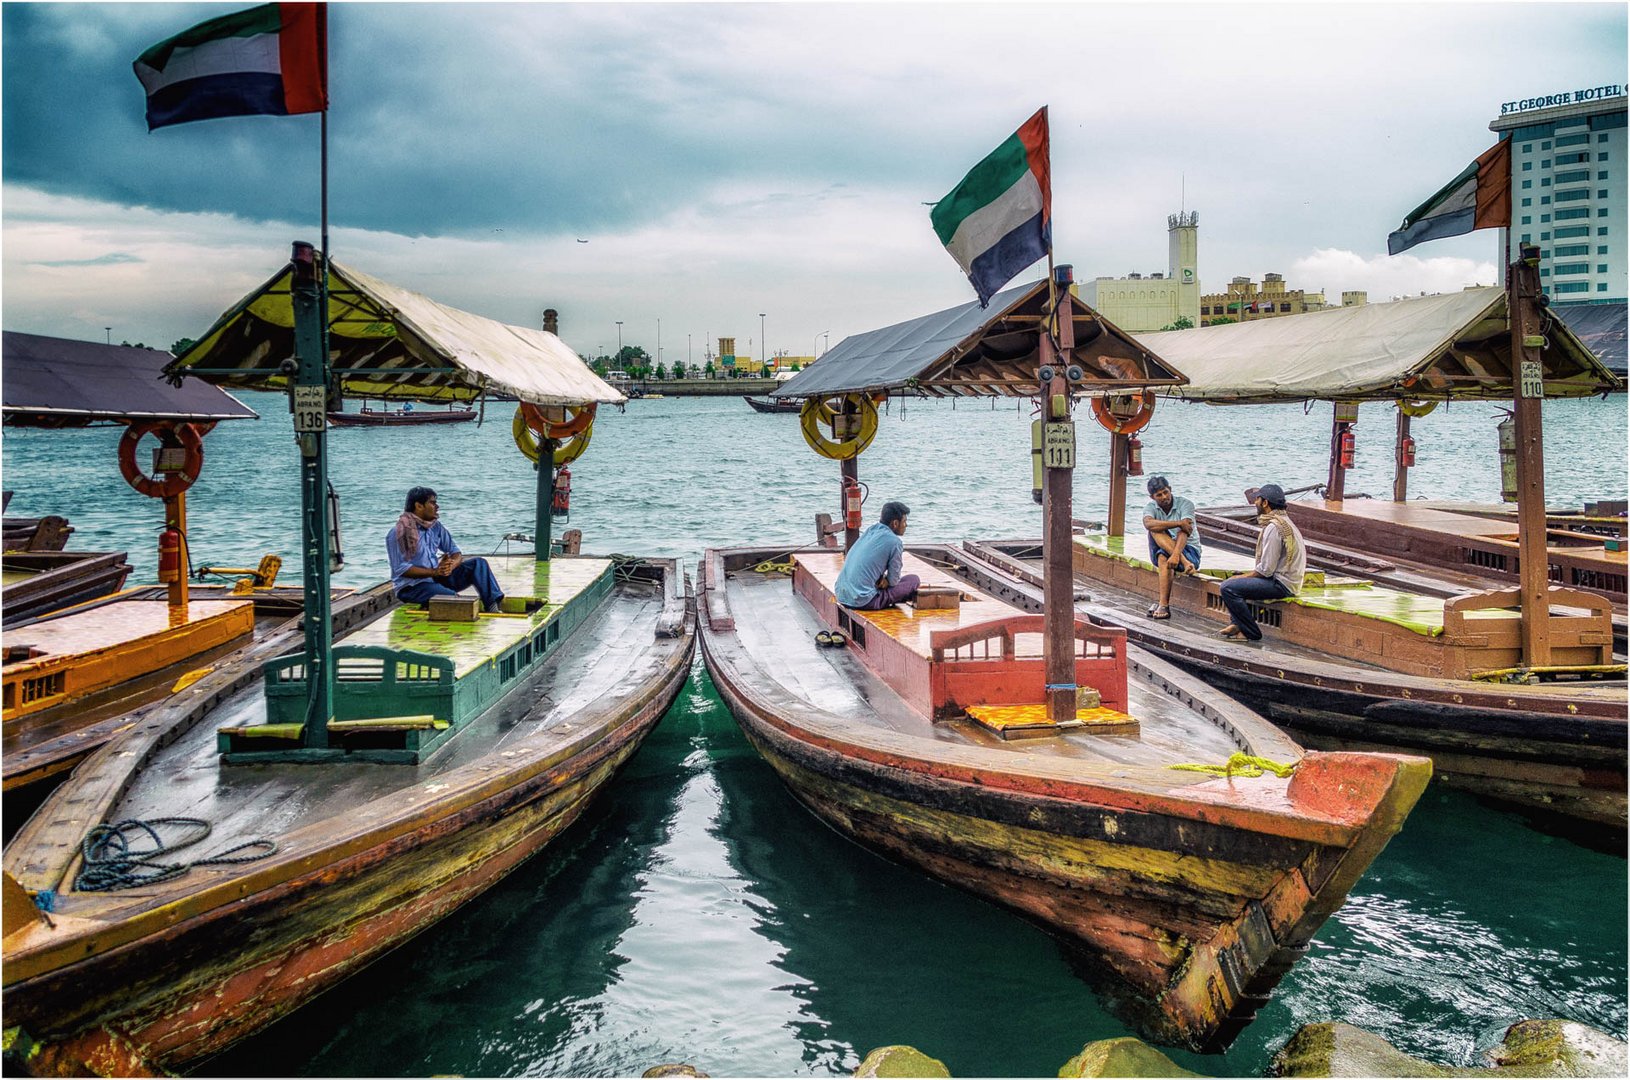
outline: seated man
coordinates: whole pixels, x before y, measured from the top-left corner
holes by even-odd
[[[485,560],[478,557],[465,559],[440,520],[436,492],[420,485],[407,492],[404,512],[385,538],[393,582],[398,597],[405,602],[425,605],[435,596],[453,596],[472,584],[476,589],[485,612],[499,612],[503,593]]]
[[[1198,569],[1201,558],[1201,547],[1197,527],[1194,521],[1195,509],[1192,501],[1184,497],[1175,497],[1166,478],[1158,475],[1150,478],[1146,486],[1153,500],[1146,507],[1143,524],[1148,535],[1150,561],[1156,566],[1158,577],[1158,600],[1146,613],[1153,619],[1170,619],[1169,602],[1174,571],[1185,573]]]
[[[834,590],[838,603],[850,608],[879,610],[914,597],[921,581],[917,575],[902,575],[903,542],[900,538],[905,532],[909,510],[903,503],[892,501],[883,505],[880,522],[863,532],[847,553]]]
[[[1268,483],[1247,492],[1247,497],[1255,505],[1261,527],[1256,548],[1256,562],[1253,570],[1229,577],[1220,587],[1221,598],[1232,620],[1221,632],[1222,637],[1232,640],[1261,641],[1262,634],[1249,603],[1281,599],[1299,594],[1306,571],[1306,550],[1300,533],[1286,511],[1286,498],[1279,484]]]

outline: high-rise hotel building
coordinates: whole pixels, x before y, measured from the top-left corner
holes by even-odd
[[[1541,283],[1555,305],[1624,304],[1630,295],[1630,265],[1627,261],[1626,140],[1627,99],[1624,85],[1609,85],[1505,103],[1489,129],[1512,142],[1512,230],[1502,234],[1502,270],[1516,254],[1517,241],[1536,243],[1541,251]]]

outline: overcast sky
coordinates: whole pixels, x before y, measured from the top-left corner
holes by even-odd
[[[1371,300],[1495,281],[1495,232],[1435,242],[1389,259],[1385,235],[1494,140],[1487,126],[1504,101],[1627,80],[1625,4],[1575,4],[591,4],[334,4],[331,10],[330,208],[334,260],[479,314],[536,327],[546,306],[560,310],[562,337],[585,353],[635,342],[671,361],[723,334],[757,355],[762,311],[769,351],[802,354],[846,336],[971,300],[973,292],[931,230],[927,208],[1041,105],[1051,106],[1055,254],[1084,277],[1167,270],[1166,215],[1183,207],[1199,212],[1199,276],[1209,292],[1235,276],[1282,272],[1291,288],[1370,291]],[[147,132],[132,60],[149,45],[240,4],[4,4],[3,16],[3,323],[8,330],[160,345],[200,332],[285,262],[291,239],[318,239],[318,117],[226,118]]]

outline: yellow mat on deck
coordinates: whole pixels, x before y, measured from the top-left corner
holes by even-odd
[[[1044,734],[1060,730],[1113,730],[1122,731],[1136,728],[1138,722],[1127,714],[1105,707],[1076,710],[1075,720],[1056,725],[1048,719],[1046,706],[1042,704],[1019,704],[1015,705],[975,705],[967,708],[967,714],[984,726],[1006,737],[1011,734],[1029,733]]]

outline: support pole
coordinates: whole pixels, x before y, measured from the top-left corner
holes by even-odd
[[[1411,419],[1400,406],[1397,416],[1395,447],[1395,473],[1393,487],[1393,502],[1401,502],[1407,501],[1408,470],[1403,461],[1403,448],[1410,435]]]
[[[1072,507],[1073,489],[1073,450],[1068,468],[1047,466],[1050,455],[1044,452],[1044,580],[1044,641],[1045,698],[1048,718],[1055,723],[1073,720],[1076,713]],[[1061,371],[1060,351],[1067,359],[1074,347],[1073,313],[1068,295],[1062,298],[1065,315],[1057,324],[1058,351],[1049,330],[1057,309],[1050,310],[1042,325],[1038,349],[1038,366],[1054,368],[1055,377],[1043,386],[1043,415],[1047,424],[1069,424],[1068,385]]]
[[[166,527],[177,531],[182,539],[179,551],[179,571],[177,580],[168,584],[168,602],[172,615],[179,614],[184,619],[188,611],[189,593],[190,560],[187,536],[185,491],[164,499]]]
[[[327,723],[332,717],[333,692],[329,533],[326,520],[327,475],[326,470],[326,414],[329,371],[323,278],[327,268],[319,267],[311,244],[294,244],[291,291],[294,315],[296,367],[293,389],[296,437],[301,458],[301,503],[304,610],[304,666],[309,693],[302,741],[307,748],[327,748]]]
[[[1338,402],[1333,404],[1333,420],[1330,447],[1330,456],[1325,497],[1326,501],[1344,502],[1345,470],[1341,465],[1340,448],[1343,435],[1349,430],[1351,425],[1340,418],[1342,405]]]
[[[1507,297],[1510,316],[1516,444],[1517,504],[1523,662],[1530,668],[1548,666],[1551,662],[1548,591],[1549,581],[1541,403],[1543,399],[1539,294],[1538,247],[1522,244],[1521,257],[1512,263],[1507,277]]]
[[[543,437],[538,440],[539,448],[537,468],[535,520],[535,561],[545,563],[551,561],[552,545],[552,508],[555,490],[554,455],[559,443],[556,439]]]
[[[840,518],[844,523],[844,548],[845,552],[851,549],[858,539],[861,531],[860,527],[850,527],[843,503],[850,484],[858,484],[858,455],[840,461]],[[844,414],[852,416],[856,411],[854,405],[846,398],[843,408]]]
[[[1128,464],[1128,435],[1111,433],[1109,493],[1107,531],[1110,536],[1125,536],[1126,497],[1126,480]]]

